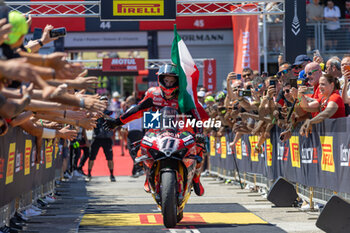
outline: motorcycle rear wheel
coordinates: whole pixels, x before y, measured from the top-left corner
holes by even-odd
[[[172,228],[176,226],[177,222],[177,210],[176,189],[176,177],[174,172],[164,172],[161,176],[161,204],[162,208],[163,220],[164,225],[168,228]]]

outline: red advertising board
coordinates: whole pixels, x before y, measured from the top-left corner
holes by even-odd
[[[226,28],[232,29],[232,20],[231,16],[199,16],[201,17],[195,16],[197,17],[177,17],[175,22],[173,21],[140,21],[139,30],[173,30],[174,24],[176,24],[178,30],[193,29],[201,30],[204,29],[228,29]]]
[[[254,15],[249,16],[232,16],[233,31],[234,45],[234,67],[233,71],[236,73],[242,73],[243,68],[249,67],[254,70],[259,70],[260,66],[259,57],[259,37],[258,20],[258,16]],[[250,6],[246,6],[245,9],[248,10],[254,8],[254,4]]]
[[[211,59],[209,60],[204,60],[203,75],[203,86],[209,91],[215,91],[216,89],[216,61],[215,59]]]
[[[104,59],[103,60],[103,64],[102,71],[105,72],[134,72],[140,70],[144,70],[145,68],[145,62],[144,58],[106,58]]]

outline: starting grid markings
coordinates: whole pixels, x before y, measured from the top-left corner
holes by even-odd
[[[163,225],[163,219],[161,214],[143,213],[126,213],[122,214],[85,214],[80,224],[80,225],[85,226],[148,226]],[[221,224],[268,224],[268,223],[252,213],[247,212],[237,213],[225,213],[212,212],[208,213],[184,213],[184,217],[178,225],[198,225]]]

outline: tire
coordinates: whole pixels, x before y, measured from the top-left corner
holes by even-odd
[[[162,208],[163,220],[164,225],[168,228],[172,228],[176,226],[177,222],[177,210],[176,189],[176,180],[175,173],[173,172],[163,172],[161,175],[161,204]]]
[[[183,218],[183,210],[182,210],[178,213],[177,218],[177,223],[179,223]]]

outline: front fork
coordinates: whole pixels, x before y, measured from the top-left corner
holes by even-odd
[[[183,197],[184,189],[184,174],[185,176],[184,168],[180,161],[176,161],[178,163],[175,166],[174,161],[169,161],[173,163],[173,164],[169,165],[168,163],[164,164],[161,160],[160,162],[158,162],[155,168],[154,177],[154,190],[153,195],[155,200],[158,204],[159,205],[161,204],[160,189],[161,180],[160,179],[162,173],[165,172],[175,172],[177,180],[177,191],[176,189],[177,196],[178,202],[177,200],[178,205],[183,201],[184,195]]]

